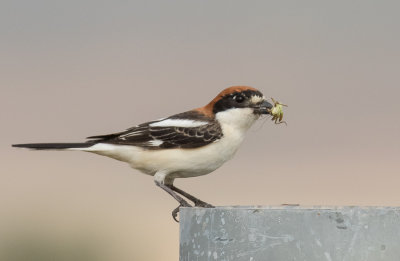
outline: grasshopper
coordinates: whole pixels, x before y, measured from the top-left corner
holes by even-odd
[[[272,121],[275,121],[275,124],[279,124],[284,123],[287,125],[288,124],[284,121],[282,121],[283,117],[283,106],[288,107],[288,106],[279,102],[275,100],[271,97],[272,102],[273,100],[274,105],[270,110],[269,108],[270,113],[272,116]]]

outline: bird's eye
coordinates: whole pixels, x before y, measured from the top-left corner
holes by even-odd
[[[236,102],[241,103],[246,99],[241,95],[237,95],[239,96],[235,96],[234,98]]]

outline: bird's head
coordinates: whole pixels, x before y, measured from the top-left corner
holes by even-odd
[[[248,129],[262,114],[269,114],[273,105],[268,102],[260,91],[254,88],[246,86],[234,86],[226,89],[221,92],[207,105],[196,110],[208,116],[216,119],[221,123],[231,125],[235,127]]]

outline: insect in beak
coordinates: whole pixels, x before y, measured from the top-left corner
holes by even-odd
[[[275,121],[275,124],[279,124],[284,123],[287,125],[288,124],[284,121],[282,121],[283,117],[283,107],[288,107],[288,106],[279,102],[275,100],[271,97],[272,102],[273,100],[274,105],[273,107],[269,109],[269,113],[272,117],[271,121]]]

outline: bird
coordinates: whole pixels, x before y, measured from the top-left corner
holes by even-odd
[[[143,123],[120,132],[103,135],[89,136],[85,142],[71,143],[41,143],[13,144],[12,147],[27,148],[37,150],[60,150],[89,152],[112,158],[127,163],[134,169],[154,177],[154,183],[179,202],[179,206],[171,212],[176,222],[180,207],[194,207],[185,198],[197,207],[213,208],[214,206],[201,200],[194,196],[176,187],[173,183],[176,178],[184,178],[195,177],[211,173],[233,157],[243,140],[246,132],[261,116],[270,114],[273,107],[259,90],[249,86],[233,86],[223,90],[205,106],[160,119]]]

